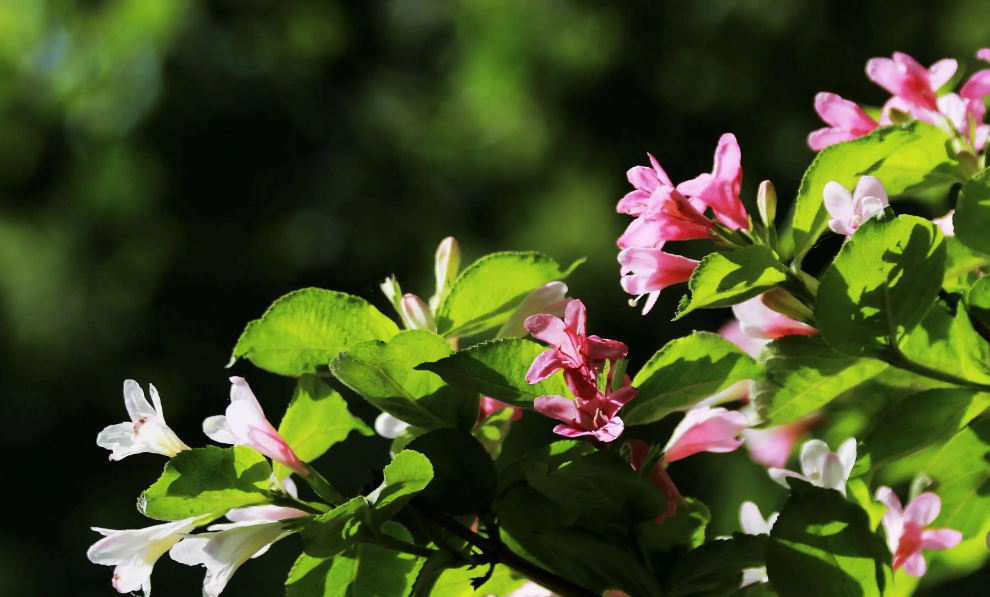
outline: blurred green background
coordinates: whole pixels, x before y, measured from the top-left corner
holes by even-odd
[[[357,293],[387,310],[376,284],[393,271],[408,289],[430,295],[433,249],[446,234],[459,239],[467,261],[499,249],[537,249],[565,262],[587,255],[589,261],[567,283],[589,307],[592,332],[629,343],[635,369],[669,338],[697,329],[717,329],[729,311],[706,311],[669,323],[679,290],[666,291],[655,311],[643,319],[619,287],[615,240],[629,220],[613,208],[628,188],[623,172],[653,152],[676,182],[709,170],[718,135],[734,131],[743,150],[744,193],[750,197],[761,179],[773,179],[782,198],[790,198],[811,158],[804,136],[820,124],[811,106],[814,94],[825,89],[865,103],[880,104],[886,96],[863,75],[865,60],[902,49],[926,64],[950,55],[973,70],[975,49],[990,44],[990,4],[983,0],[896,0],[838,3],[816,0],[567,1],[553,0],[3,0],[0,5],[0,453],[6,485],[0,497],[0,595],[111,596],[110,569],[88,564],[84,551],[98,536],[87,527],[131,528],[148,524],[133,507],[135,496],[158,476],[165,459],[148,454],[112,464],[93,440],[103,426],[125,420],[120,387],[125,377],[157,384],[172,428],[192,446],[206,443],[199,422],[227,404],[229,353],[244,324],[289,290],[311,285]],[[685,491],[713,504],[713,535],[737,529],[736,509],[743,498],[776,507],[783,496],[742,453],[702,456],[670,471]],[[384,440],[354,438],[318,463],[345,490],[354,491],[387,456]],[[224,595],[277,595],[298,545],[290,539],[239,571]],[[165,557],[153,576],[157,596],[198,594],[203,570],[181,567]],[[293,384],[239,363],[232,371],[248,377],[274,421],[278,421]],[[990,575],[985,572],[929,594],[985,595]]]

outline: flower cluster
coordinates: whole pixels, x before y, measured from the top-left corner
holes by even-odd
[[[959,67],[955,59],[940,60],[927,69],[906,53],[895,52],[891,58],[876,58],[869,60],[866,66],[866,74],[870,80],[890,93],[890,97],[880,111],[879,122],[860,106],[833,93],[820,93],[814,98],[815,110],[829,126],[812,132],[808,137],[808,144],[814,150],[819,151],[830,145],[864,136],[879,126],[891,124],[909,118],[929,123],[956,134],[973,149],[980,151],[984,147],[990,128],[984,121],[986,109],[984,99],[990,92],[990,69],[981,70],[972,75],[957,92],[938,93],[950,81]],[[975,54],[981,60],[990,62],[990,49],[984,47]]]

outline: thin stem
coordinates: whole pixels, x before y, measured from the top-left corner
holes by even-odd
[[[941,370],[932,368],[912,360],[905,355],[896,344],[891,343],[891,358],[887,361],[896,367],[936,380],[967,388],[974,389],[986,392],[990,390],[990,385],[977,383]]]
[[[388,535],[378,535],[369,541],[391,550],[427,558],[439,552],[438,550],[420,546],[397,539]]]
[[[411,502],[412,506],[427,517],[469,543],[480,549],[488,556],[493,557],[500,563],[522,574],[531,580],[562,597],[601,597],[595,593],[571,581],[561,577],[526,560],[503,545],[480,536],[449,517],[417,499]]]

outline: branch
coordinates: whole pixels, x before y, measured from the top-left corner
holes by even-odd
[[[443,513],[436,510],[421,500],[415,498],[411,503],[414,509],[460,538],[480,549],[488,556],[494,556],[498,562],[522,574],[531,580],[562,597],[600,597],[599,595],[571,581],[561,577],[526,560],[503,545],[479,535]]]

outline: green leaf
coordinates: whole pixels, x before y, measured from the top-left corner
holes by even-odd
[[[627,425],[643,424],[657,421],[670,413],[693,405],[701,400],[717,393],[742,380],[758,380],[764,378],[764,369],[736,345],[714,333],[696,332],[689,336],[671,341],[653,356],[650,360],[636,375],[632,385],[638,389],[637,396],[624,411],[622,417]]]
[[[907,215],[883,220],[874,218],[864,223],[843,247],[821,281],[815,305],[815,319],[823,337],[833,348],[848,355],[878,358],[891,357],[891,344],[896,344],[921,321],[934,303],[940,290],[945,268],[946,246],[941,232],[927,220]]]
[[[516,413],[512,409],[504,408],[489,415],[472,430],[472,434],[483,446],[493,460],[499,457],[502,445],[506,439],[512,424],[512,420]]]
[[[944,132],[929,124],[916,121],[908,124],[883,127],[861,138],[827,147],[819,153],[803,177],[797,197],[792,222],[792,234],[795,256],[802,256],[811,248],[826,229],[829,216],[823,204],[823,189],[828,182],[835,181],[852,191],[862,175],[871,175],[881,180],[889,196],[914,193],[935,187],[947,186],[965,180],[948,137]]]
[[[956,210],[953,220],[955,234],[957,239],[970,248],[984,254],[990,254],[990,237],[987,233],[990,228],[990,169],[981,172],[965,183],[959,193]]]
[[[436,361],[452,354],[446,341],[435,333],[425,330],[408,330],[400,333],[387,342],[375,341],[357,344],[338,356],[330,365],[331,372],[343,383],[380,409],[414,426],[430,429],[448,427],[471,430],[476,422],[479,408],[478,396],[449,386],[435,373],[415,369],[422,363]]]
[[[941,513],[931,526],[935,528],[947,527],[961,531],[965,540],[985,533],[987,514],[990,510],[990,418],[982,418],[964,429],[938,450],[928,462],[919,467],[937,482],[937,492],[942,501]]]
[[[333,557],[315,557],[304,552],[295,562],[286,581],[286,597],[408,597],[424,560],[416,556],[391,550],[371,543],[361,543]],[[389,523],[386,528],[389,535],[404,541],[411,541],[412,537],[404,528],[394,523]]]
[[[526,481],[540,493],[559,504],[599,517],[625,520],[634,523],[653,519],[667,508],[666,499],[647,477],[636,473],[626,461],[615,453],[599,451],[583,456],[551,472],[545,463],[535,463],[526,470]]]
[[[496,493],[497,477],[493,461],[480,443],[468,433],[449,429],[442,429],[417,437],[407,447],[426,456],[433,467],[434,479],[422,494],[423,498],[437,509],[449,514],[482,514],[488,512]]]
[[[308,288],[292,292],[275,301],[262,317],[249,323],[235,346],[230,365],[240,358],[247,358],[258,367],[274,373],[293,376],[316,372],[325,367],[343,350],[357,343],[370,340],[387,340],[399,332],[397,325],[364,299],[342,293],[314,288]]]
[[[859,475],[919,452],[930,446],[944,442],[950,439],[990,405],[990,394],[959,388],[939,388],[918,392],[907,396],[888,409],[879,419],[877,425],[861,443],[858,450],[859,456],[852,474]]]
[[[396,455],[394,459],[384,470],[384,481],[375,491],[368,495],[368,501],[373,505],[375,513],[375,519],[380,522],[391,519],[417,494],[425,489],[433,479],[433,468],[427,457],[412,450],[403,450]]]
[[[829,346],[818,336],[788,336],[773,341],[766,346],[760,356],[767,372],[767,381],[755,385],[751,398],[754,407],[763,420],[773,425],[784,424],[801,418],[820,408],[850,389],[870,379],[886,369],[888,364],[878,360],[851,357],[838,352]]]
[[[966,298],[966,307],[971,315],[973,320],[983,326],[984,329],[990,329],[990,277],[985,277],[978,280],[967,293]]]
[[[955,237],[946,237],[947,255],[946,267],[942,287],[949,293],[965,293],[984,275],[979,271],[990,264],[990,256],[979,253],[968,248]]]
[[[764,535],[750,535],[736,533],[729,539],[723,539],[705,543],[680,560],[667,579],[666,586],[668,597],[713,597],[717,595],[731,595],[739,589],[742,579],[743,570],[749,568],[759,568],[764,566],[768,538]]]
[[[799,480],[790,479],[791,494],[773,527],[766,553],[766,561],[770,581],[781,597],[880,597],[891,583],[890,555],[882,538],[871,531],[869,518],[863,509],[846,499],[837,491],[816,487]]]
[[[636,531],[639,535],[641,544],[646,551],[652,554],[663,555],[677,548],[694,549],[704,543],[707,524],[711,522],[711,512],[705,504],[694,498],[688,497],[684,499],[688,505],[687,509],[679,504],[675,515],[664,520],[662,524],[657,524],[651,521],[641,523],[636,527]]]
[[[498,597],[507,597],[527,581],[505,566],[498,565],[489,580],[477,590],[472,587],[471,581],[482,576],[485,571],[479,567],[464,567],[445,571],[436,582],[433,592],[429,594],[435,597],[487,597],[491,595]]]
[[[304,375],[299,379],[291,401],[278,429],[279,433],[303,462],[311,462],[324,454],[329,448],[345,439],[351,431],[357,431],[366,436],[373,436],[375,432],[361,420],[350,413],[344,399],[328,385],[314,375]],[[275,463],[273,468],[277,477],[282,480],[291,473],[290,469],[279,463]]]
[[[702,259],[689,280],[690,298],[686,296],[682,299],[675,320],[698,308],[708,308],[725,307],[743,302],[782,284],[787,280],[787,270],[779,261],[777,255],[768,247],[760,245],[752,245],[742,248],[711,253]]]
[[[436,318],[439,333],[447,337],[460,337],[474,335],[501,325],[507,321],[512,312],[530,292],[547,283],[565,278],[584,260],[576,262],[566,269],[562,269],[557,262],[537,252],[503,252],[488,255],[475,262],[461,273],[454,282],[449,293],[437,309]]]
[[[331,558],[356,544],[369,532],[370,512],[368,500],[359,495],[329,512],[316,517],[301,533],[305,542],[305,554],[318,558]]]
[[[875,532],[881,523],[883,515],[886,513],[887,507],[883,504],[875,500],[874,496],[863,477],[854,477],[848,481],[846,487],[848,496],[851,501],[859,505],[868,514],[870,525],[870,529]]]
[[[532,341],[518,338],[506,338],[483,343],[459,351],[450,356],[437,361],[423,364],[417,368],[434,372],[452,386],[491,397],[514,405],[532,408],[533,399],[543,395],[570,395],[560,372],[545,380],[532,385],[526,382],[525,377],[533,361],[548,348]]]
[[[145,515],[156,520],[177,520],[199,516],[216,518],[223,515],[230,509],[265,504],[269,501],[268,492],[271,469],[266,459],[254,450],[241,445],[226,449],[210,446],[183,451],[168,461],[160,478],[138,498],[138,508]]]
[[[939,301],[928,313],[920,324],[900,341],[900,350],[910,361],[978,383],[990,384],[990,346],[974,329],[965,309],[959,308],[953,317]]]

